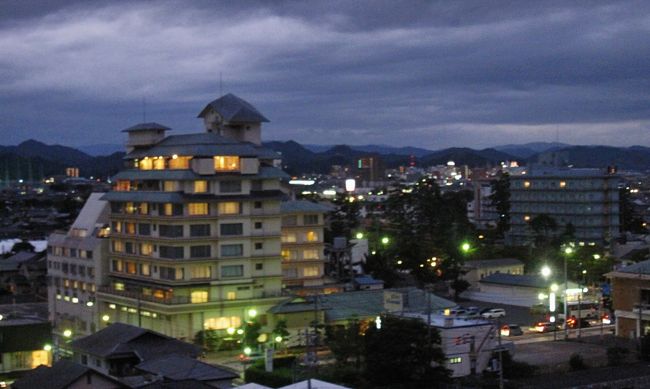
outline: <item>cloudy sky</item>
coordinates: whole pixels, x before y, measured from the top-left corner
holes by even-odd
[[[262,133],[265,140],[288,140],[316,144],[369,144],[410,145],[435,149],[452,146],[487,147],[500,144],[558,140],[572,144],[650,145],[650,4],[646,2],[558,2],[412,1],[262,1],[226,2],[46,1],[0,0],[0,144],[16,144],[28,138],[74,146],[125,141],[120,130],[143,120],[143,98],[146,102],[146,120],[160,122],[180,133],[202,131],[197,113],[221,92],[231,92],[251,102],[271,120]]]

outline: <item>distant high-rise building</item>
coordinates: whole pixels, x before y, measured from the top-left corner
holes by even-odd
[[[385,168],[380,157],[376,155],[359,158],[357,161],[356,169],[356,175],[363,186],[371,185],[380,181],[383,181]]]
[[[531,241],[535,234],[530,224],[537,215],[545,214],[554,219],[557,225],[554,234],[561,234],[569,223],[575,228],[575,239],[587,242],[604,243],[616,237],[619,232],[619,197],[618,186],[620,179],[617,175],[608,173],[605,169],[576,169],[533,166],[525,175],[512,175],[510,179],[511,227],[507,237],[511,244],[521,244]]]

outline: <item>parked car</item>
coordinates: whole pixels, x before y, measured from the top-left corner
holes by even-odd
[[[461,308],[454,308],[449,311],[449,316],[460,316],[465,315],[468,313],[465,309]]]
[[[523,335],[523,331],[519,325],[513,324],[507,324],[502,326],[500,330],[501,336],[509,337],[510,336],[518,336]]]
[[[504,309],[500,308],[493,308],[481,314],[485,318],[497,318],[506,316],[506,312]]]
[[[553,323],[549,322],[539,322],[532,326],[531,329],[532,331],[542,333],[556,331],[558,326]]]
[[[467,313],[471,315],[475,315],[479,314],[480,310],[480,308],[475,306],[471,306],[466,308]]]

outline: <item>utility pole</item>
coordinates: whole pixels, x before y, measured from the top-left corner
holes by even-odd
[[[502,340],[500,326],[500,317],[497,317],[497,326],[498,342],[499,352],[498,350],[499,358],[499,389],[504,389],[503,368],[503,359],[502,352],[503,354],[502,344]]]
[[[568,330],[567,321],[569,316],[567,299],[568,301],[568,292],[567,294],[568,286],[568,275],[567,256],[566,252],[564,256],[564,335],[565,341],[568,340]]]

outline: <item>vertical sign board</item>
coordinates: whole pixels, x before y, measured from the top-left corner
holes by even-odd
[[[389,291],[384,291],[384,309],[388,312],[399,312],[403,311],[403,294],[399,292]]]

